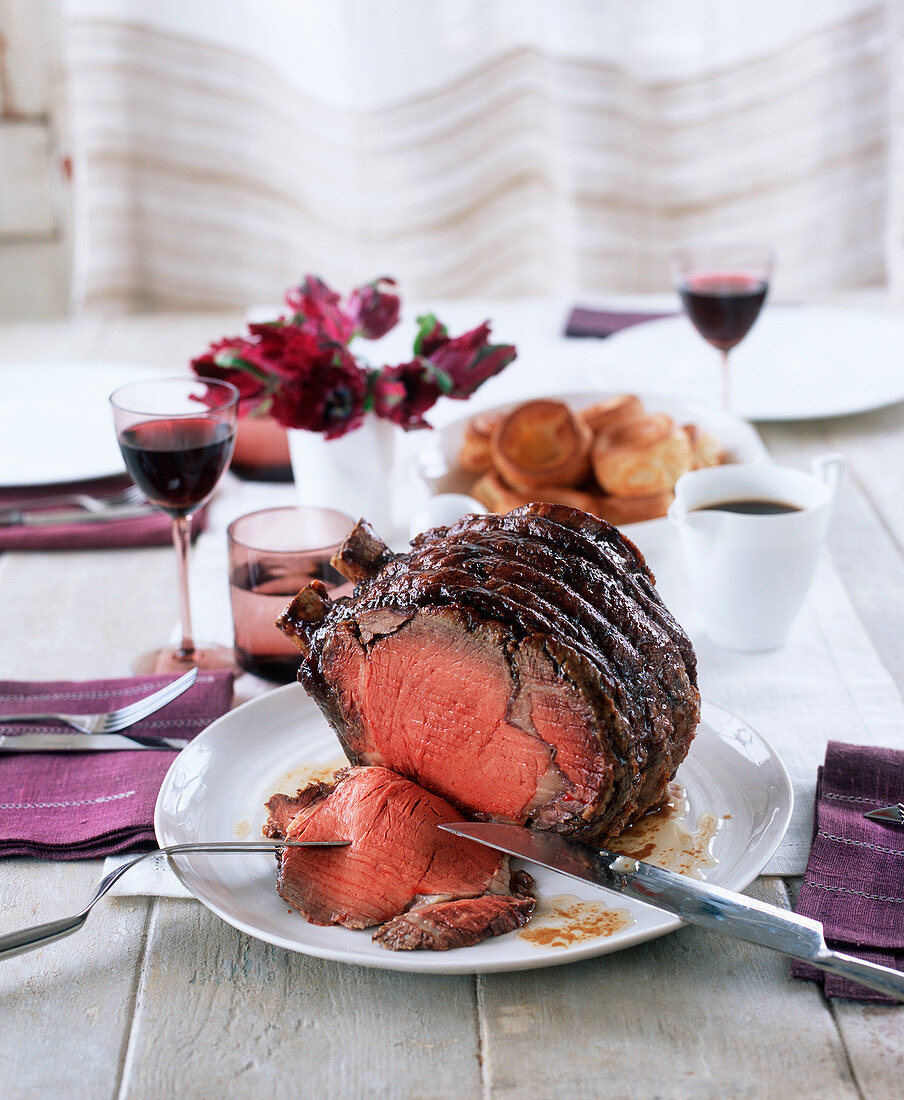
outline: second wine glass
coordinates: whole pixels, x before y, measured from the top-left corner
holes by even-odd
[[[701,336],[721,353],[721,406],[727,412],[730,402],[729,352],[744,339],[757,319],[768,293],[773,264],[773,254],[771,248],[755,244],[710,244],[677,246],[669,255],[673,285],[678,292],[687,315]]]
[[[177,559],[182,632],[181,645],[162,647],[141,655],[132,665],[138,674],[184,671],[189,668],[234,668],[234,655],[231,647],[194,643],[188,588],[188,565],[192,515],[211,497],[230,462],[234,446],[239,391],[229,383],[201,378],[187,377],[155,379],[120,387],[110,397],[117,437],[127,470],[153,506],[170,515]]]

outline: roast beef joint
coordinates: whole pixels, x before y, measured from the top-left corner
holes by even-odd
[[[333,727],[356,774],[372,769],[402,777],[471,819],[514,822],[586,840],[615,835],[665,799],[668,785],[687,753],[700,718],[695,656],[690,642],[661,601],[643,556],[615,527],[584,512],[558,505],[529,504],[505,515],[468,515],[449,528],[435,528],[413,539],[409,553],[393,553],[363,521],[356,526],[332,564],[355,584],[353,595],[333,601],[318,580],[299,592],[277,624],[297,644],[302,656],[298,678]],[[294,905],[288,861],[301,863],[300,849],[285,850],[280,881],[280,894]],[[486,886],[470,896],[506,894]],[[341,863],[340,848],[325,857]]]

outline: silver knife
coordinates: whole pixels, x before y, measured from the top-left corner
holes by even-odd
[[[52,526],[75,523],[81,524],[95,523],[130,518],[152,514],[154,510],[149,504],[141,504],[120,508],[107,510],[102,513],[93,513],[78,509],[69,509],[42,511],[19,511],[11,510],[0,516],[0,527],[11,527],[18,526],[35,527]]]
[[[0,735],[0,753],[23,752],[43,752],[140,750],[179,750],[187,746],[189,739],[164,737],[143,737],[139,734],[122,735],[118,734],[91,734],[62,732],[43,734],[26,733],[11,735]]]
[[[851,980],[904,1002],[904,973],[829,949],[824,940],[822,923],[719,887],[671,872],[631,857],[567,840],[555,834],[505,824],[465,822],[439,825],[441,829],[540,865],[563,874],[618,893],[672,913],[687,922],[783,953],[820,969]]]
[[[877,820],[898,825],[904,825],[904,803],[898,803],[870,811],[865,813],[863,816],[869,819]]]

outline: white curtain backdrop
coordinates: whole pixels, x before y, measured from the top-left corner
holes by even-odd
[[[904,286],[904,48],[904,0],[410,0],[63,0],[64,43],[74,172],[76,305],[81,308],[205,308],[273,301],[306,270],[346,287],[382,273],[396,276],[407,298],[665,290],[667,250],[679,240],[724,237],[763,239],[777,249],[776,292],[794,296],[869,285]]]

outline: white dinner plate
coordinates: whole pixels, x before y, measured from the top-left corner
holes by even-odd
[[[904,400],[904,375],[900,363],[900,350],[904,343],[904,319],[880,313],[825,307],[767,304],[748,336],[730,353],[731,409],[742,417],[762,421],[821,418],[863,412]],[[641,323],[614,334],[602,342],[601,353],[606,361],[639,377],[638,386],[645,384],[679,391],[695,401],[719,404],[720,356],[696,331],[684,315]]]
[[[50,362],[0,366],[0,388],[3,394],[0,414],[0,486],[31,486],[73,482],[125,473],[125,468],[116,439],[108,397],[117,386],[147,378],[155,372],[151,368],[125,364],[80,362]]]
[[[514,970],[557,965],[625,948],[675,930],[682,923],[671,915],[531,865],[540,898],[564,894],[631,910],[635,922],[623,931],[563,947],[541,947],[514,933],[489,939],[473,947],[441,952],[393,952],[372,943],[371,932],[311,925],[277,895],[275,862],[270,852],[235,855],[187,855],[171,861],[178,877],[195,897],[230,925],[265,942],[317,957],[380,968],[428,973],[467,973]],[[263,804],[281,778],[311,762],[328,763],[342,755],[335,735],[300,685],[291,684],[249,701],[216,721],[178,755],[164,780],[156,805],[155,828],[160,845],[259,836],[267,815]],[[723,821],[711,847],[718,864],[705,872],[709,882],[740,891],[756,877],[778,846],[790,819],[793,797],[788,774],[771,748],[740,719],[711,703],[704,703],[701,727],[677,778],[686,790],[691,823],[703,814],[715,814]]]

